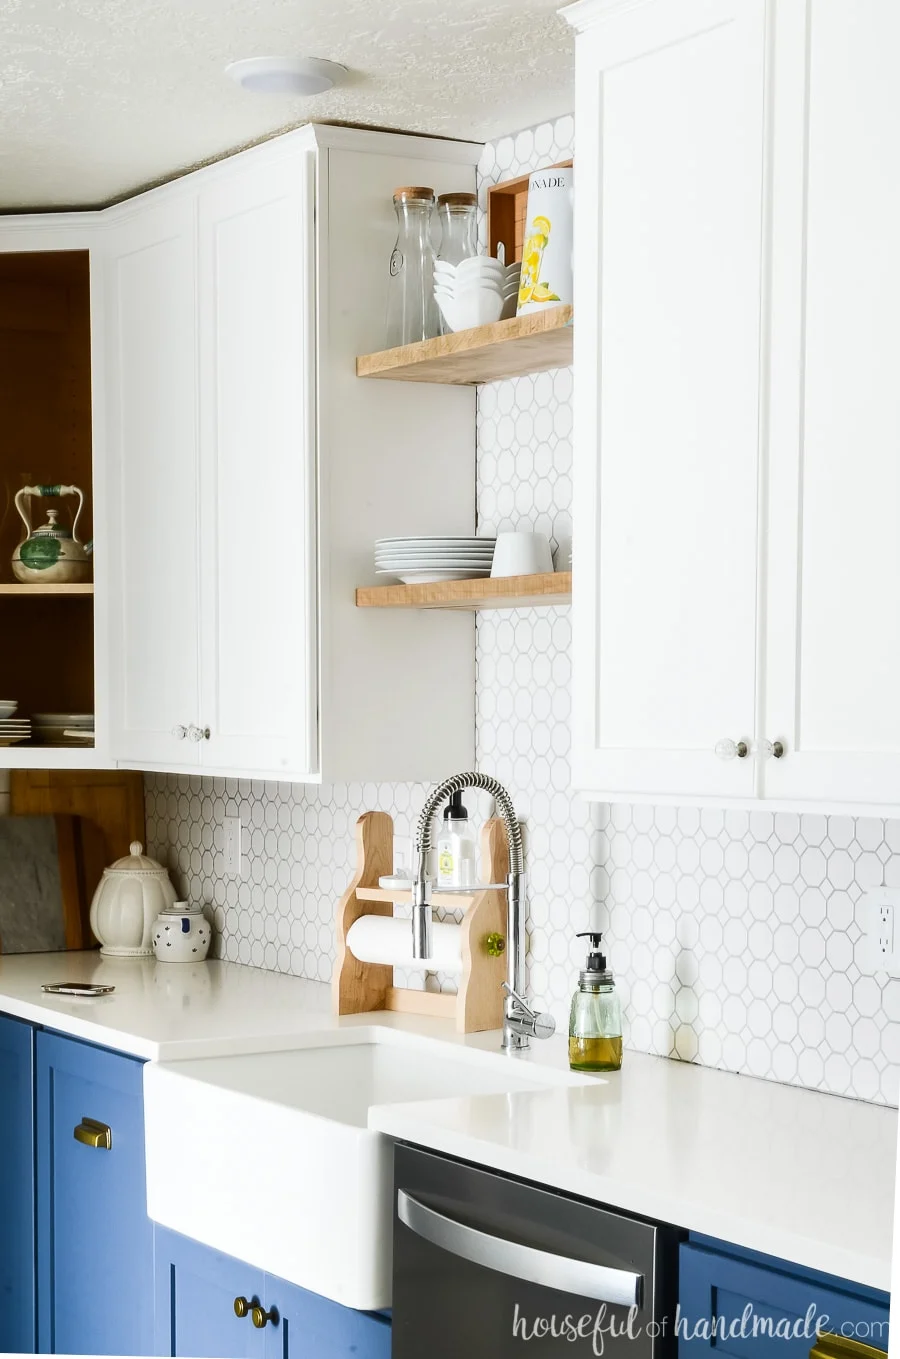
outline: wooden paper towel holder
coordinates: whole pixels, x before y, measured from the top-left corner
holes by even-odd
[[[410,902],[411,892],[379,888],[379,878],[393,872],[393,819],[384,812],[365,812],[355,826],[358,857],[356,875],[340,903],[337,916],[337,954],[333,978],[333,1011],[339,1015],[383,1011],[413,1013],[454,1019],[458,1033],[478,1032],[502,1027],[504,994],[501,985],[506,976],[505,946],[500,953],[488,952],[488,936],[494,936],[492,946],[496,951],[498,935],[505,943],[507,928],[506,894],[502,891],[476,888],[465,894],[433,892],[432,905],[466,911],[461,925],[462,967],[457,994],[444,994],[393,986],[393,966],[359,961],[347,945],[347,935],[354,922],[363,915],[393,916],[393,902]],[[481,835],[482,880],[487,883],[505,882],[510,871],[505,827],[499,818],[485,824]]]

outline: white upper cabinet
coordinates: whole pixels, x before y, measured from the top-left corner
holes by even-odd
[[[212,733],[203,743],[203,766],[312,773],[316,770],[315,508],[315,260],[312,152],[278,158],[240,160],[239,168],[201,191],[199,202],[200,427],[201,551],[202,722]]]
[[[577,52],[578,183],[577,214],[576,444],[574,669],[574,777],[578,787],[605,795],[753,793],[753,761],[716,759],[716,742],[752,740],[755,704],[760,383],[759,378],[765,50],[764,0],[667,1],[622,9],[578,40]]]
[[[111,746],[115,754],[150,763],[165,759],[178,746],[180,763],[197,764],[200,752],[187,734],[199,713],[198,487],[195,204],[188,198],[165,198],[147,210],[122,209],[105,247],[105,331],[110,543],[107,558],[110,563]]]
[[[583,0],[567,12],[578,31],[576,121],[578,129],[576,427],[574,779],[588,795],[897,806],[900,801],[900,719],[895,690],[900,667],[900,543],[895,524],[900,497],[900,174],[895,153],[900,97],[892,59],[900,47],[900,13],[892,0],[773,0],[652,0],[640,5]]]
[[[769,728],[785,739],[787,755],[766,773],[766,794],[776,797],[897,805],[900,801],[900,357],[900,164],[898,160],[900,13],[896,0],[789,0],[781,5],[778,40],[794,71],[809,70],[807,100],[801,79],[786,85],[778,102],[774,251],[772,397],[767,655]]]
[[[308,126],[110,209],[107,248],[108,450],[113,469],[111,558],[117,576],[112,603],[113,754],[125,766],[290,780],[433,780],[472,762],[474,739],[474,623],[471,615],[375,617],[354,606],[354,589],[371,580],[374,539],[404,533],[472,533],[474,391],[359,382],[354,357],[382,345],[388,265],[396,231],[391,192],[400,183],[431,183],[438,192],[473,188],[477,146]]]

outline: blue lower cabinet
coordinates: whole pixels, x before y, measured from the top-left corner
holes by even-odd
[[[157,1226],[155,1241],[156,1353],[161,1356],[191,1356],[195,1359],[264,1359],[266,1332],[253,1326],[251,1314],[252,1307],[261,1305],[265,1294],[265,1273],[168,1230]],[[247,1307],[242,1318],[235,1313],[235,1302],[242,1298]]]
[[[0,1015],[0,1190],[0,1353],[33,1353],[36,1340],[34,1200],[34,1124],[33,1120],[34,1078],[34,1034],[32,1026]]]
[[[147,1356],[153,1353],[153,1228],[146,1214],[142,1073],[142,1062],[54,1034],[38,1032],[36,1039],[38,1337],[40,1353]]]
[[[390,1359],[391,1327],[388,1318],[348,1309],[158,1226],[156,1230],[156,1345],[158,1355],[195,1357],[199,1359]],[[236,1315],[235,1302],[243,1315]]]
[[[266,1359],[391,1359],[391,1321],[382,1315],[356,1311],[267,1275],[267,1293],[276,1300],[280,1312],[281,1336],[273,1329],[268,1336]]]
[[[860,1356],[868,1352],[859,1346],[888,1351],[889,1294],[702,1237],[694,1236],[680,1248],[679,1307],[676,1323],[679,1340],[679,1359],[698,1359],[705,1354],[746,1358],[808,1359],[819,1331],[841,1342],[832,1352]]]

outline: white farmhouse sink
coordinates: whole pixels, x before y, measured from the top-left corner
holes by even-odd
[[[366,1126],[370,1106],[420,1100],[522,1091],[570,1080],[567,1074],[492,1052],[452,1045],[395,1030],[372,1027],[310,1035],[308,1046],[284,1052],[146,1065],[144,1075],[148,1212],[156,1222],[345,1305],[370,1311],[390,1305],[392,1214],[392,1142]]]

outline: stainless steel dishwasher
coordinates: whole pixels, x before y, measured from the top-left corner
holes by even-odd
[[[580,1359],[600,1354],[633,1359],[659,1359],[676,1353],[673,1335],[678,1242],[684,1233],[401,1143],[395,1149],[393,1328],[392,1359],[538,1359],[565,1355]]]

